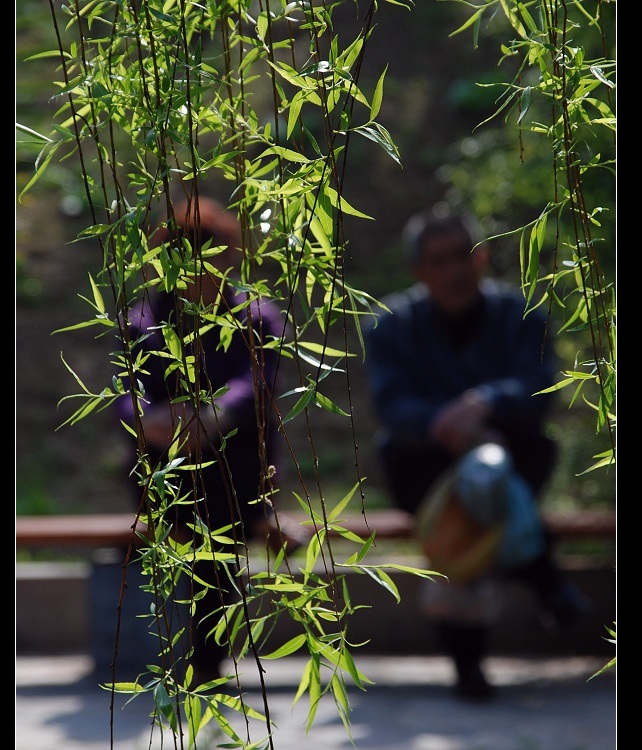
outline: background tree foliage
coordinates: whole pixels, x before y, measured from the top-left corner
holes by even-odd
[[[410,12],[385,4],[380,6],[361,70],[362,87],[371,91],[385,67],[385,91],[378,119],[392,135],[400,153],[401,166],[362,139],[351,142],[351,168],[345,178],[353,202],[375,219],[349,225],[345,268],[354,285],[377,297],[409,282],[398,234],[410,214],[440,200],[471,204],[491,235],[522,226],[538,216],[553,184],[550,147],[545,138],[532,136],[522,150],[517,131],[501,115],[490,120],[500,88],[485,85],[511,80],[513,58],[498,65],[500,45],[510,39],[510,29],[502,13],[484,21],[475,45],[470,32],[450,36],[470,15],[468,9],[452,2],[417,3]],[[107,412],[69,429],[55,430],[71,410],[54,406],[69,390],[71,380],[60,360],[60,352],[77,351],[73,364],[86,382],[98,386],[108,343],[80,332],[52,338],[51,331],[78,320],[86,304],[78,297],[96,266],[92,243],[81,239],[69,244],[86,225],[87,211],[82,184],[74,160],[51,164],[40,180],[20,201],[17,211],[17,431],[18,513],[129,510],[128,485],[122,471],[122,435]],[[581,474],[608,442],[594,431],[594,413],[578,402],[569,410],[570,399],[562,392],[550,428],[561,445],[560,463],[543,502],[555,508],[589,507],[614,503],[614,474]],[[25,59],[54,45],[48,0],[31,0],[17,6],[17,112],[19,122],[45,133],[59,100],[51,96],[56,64],[51,58]],[[388,504],[371,442],[374,428],[362,368],[355,364],[352,371],[359,453],[372,505]],[[322,426],[317,442],[329,492],[342,493],[353,484],[352,464],[343,446],[353,438],[345,420],[326,420],[318,413]],[[601,259],[608,279],[614,279],[615,182],[602,169],[583,176],[593,204],[606,207],[601,218],[607,251]],[[581,24],[573,31],[594,57],[605,43],[605,57],[614,56],[615,2],[594,4],[602,12],[603,43],[595,25]],[[493,241],[493,271],[500,275],[518,278],[517,238],[508,236]],[[42,145],[19,133],[16,143],[18,191],[32,178],[34,160]],[[334,11],[339,36],[352,37],[362,26],[363,10],[350,2]],[[570,364],[585,347],[586,335],[580,332],[555,338],[564,361]],[[600,142],[605,159],[613,157],[615,147],[602,128],[596,128],[591,139]],[[313,467],[303,456],[301,469],[309,475]],[[542,269],[552,256],[552,246],[544,251]],[[211,184],[211,192],[221,197],[220,185]],[[345,387],[337,382],[337,399]]]
[[[227,3],[150,3],[92,2],[63,6],[26,3],[18,13],[19,49],[41,52],[19,67],[18,108],[23,137],[18,146],[18,181],[22,202],[18,249],[18,371],[36,374],[18,385],[18,494],[25,510],[123,509],[119,441],[95,426],[108,423],[109,401],[127,395],[126,377],[136,372],[119,322],[134,301],[152,285],[149,268],[171,289],[196,262],[189,247],[166,255],[148,242],[158,214],[183,189],[221,196],[238,211],[248,243],[242,281],[249,293],[286,302],[292,336],[277,343],[290,362],[288,405],[281,413],[293,456],[281,492],[308,508],[322,532],[307,551],[305,581],[295,582],[282,555],[269,563],[270,581],[254,579],[249,591],[301,620],[302,634],[274,657],[307,648],[311,659],[300,691],[310,696],[310,722],[319,696],[321,663],[333,671],[329,687],[348,726],[344,674],[363,687],[343,625],[352,608],[348,591],[336,589],[337,568],[323,531],[349,502],[386,503],[369,445],[373,430],[360,359],[359,317],[375,310],[378,295],[409,282],[400,262],[399,231],[410,214],[438,201],[467,204],[477,212],[495,245],[495,271],[523,283],[526,305],[547,305],[565,365],[560,377],[560,409],[550,427],[564,449],[547,501],[562,506],[614,503],[613,471],[587,471],[593,463],[607,468],[614,462],[615,320],[613,51],[615,3],[514,2],[389,4]],[[160,718],[175,730],[183,710],[193,739],[207,722],[243,705],[203,698],[172,671],[161,669],[145,688],[154,691]],[[56,378],[43,387],[43,354],[21,335],[44,309],[50,329],[70,334],[61,370],[82,389],[68,397]],[[153,578],[160,560],[178,575],[188,554],[215,554],[225,568],[226,552],[213,551],[205,534],[185,550],[166,544],[161,510],[156,537],[144,559]],[[39,430],[50,427],[53,401],[62,406],[55,423],[78,430],[93,452],[62,457]],[[255,651],[269,617],[249,624],[239,615],[231,636],[243,655]],[[168,355],[184,374],[185,396],[197,405],[213,397],[198,390],[178,339],[171,339]],[[383,567],[363,563],[371,542],[344,536],[359,549],[343,563],[392,584]],[[105,355],[117,357],[124,377],[106,383]],[[158,504],[162,509],[176,466],[169,462]],[[89,274],[89,287],[68,289],[76,273]],[[313,565],[323,557],[327,579],[312,579]],[[53,202],[66,219],[49,224]],[[172,573],[162,599],[172,606]],[[51,276],[44,268],[53,257],[60,265]],[[114,336],[126,346],[113,356]],[[142,478],[155,476],[159,467],[148,466]],[[88,344],[87,331],[102,331]]]

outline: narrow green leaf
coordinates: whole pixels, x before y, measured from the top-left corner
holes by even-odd
[[[373,568],[366,566],[360,568],[375,581],[392,594],[398,603],[402,600],[397,587],[397,586],[386,572],[378,568]]]
[[[317,217],[314,215],[310,221],[310,228],[321,249],[326,253],[328,257],[332,257],[333,252],[331,244],[327,233],[324,231],[323,226]]]
[[[155,708],[166,718],[173,732],[176,732],[178,727],[178,723],[173,704],[164,685],[161,683],[156,686],[153,692]]]
[[[370,124],[354,128],[353,132],[357,133],[375,142],[383,148],[389,156],[390,156],[401,166],[401,161],[399,152],[388,131],[383,126],[378,123],[370,123]]]
[[[87,321],[83,321],[79,323],[55,330],[51,334],[55,334],[79,330],[93,326],[100,325],[108,328],[112,328],[117,324],[105,317],[97,316],[97,317]]]
[[[343,416],[349,417],[350,415],[344,411],[337,405],[328,398],[317,391],[314,395],[315,401],[322,408],[332,413]]]
[[[290,421],[300,413],[305,410],[314,399],[314,393],[312,389],[306,389],[303,395],[298,400],[295,405],[282,420],[283,424],[284,424]]]
[[[459,34],[464,31],[472,25],[476,23],[481,17],[484,11],[484,7],[479,7],[481,8],[474,13],[459,27],[454,31],[449,34],[449,38]]]
[[[353,680],[355,685],[361,690],[365,690],[365,683],[374,684],[372,680],[366,676],[359,670],[357,668],[351,653],[347,648],[343,648],[342,653],[342,658],[341,662],[345,671],[350,675]]]
[[[520,110],[517,121],[520,124],[522,120],[526,115],[531,106],[532,100],[531,94],[532,90],[530,86],[526,86],[520,93],[519,99],[520,105]]]
[[[172,327],[165,326],[162,331],[165,342],[170,353],[176,360],[180,361],[182,356],[182,347],[180,339]]]
[[[267,148],[263,151],[261,156],[272,155],[277,155],[286,160],[297,163],[307,164],[311,162],[311,160],[303,154],[293,150],[280,146],[274,146]]]
[[[332,521],[336,520],[346,507],[349,503],[357,489],[361,486],[361,482],[357,482],[341,500],[336,504],[328,515],[328,520]]]
[[[597,79],[610,88],[614,88],[615,84],[605,76],[601,68],[597,66],[590,66],[590,71]]]
[[[297,341],[297,346],[301,347],[325,356],[344,357],[348,355],[345,351],[336,349],[332,347],[322,344],[300,340]]]
[[[18,130],[34,137],[47,143],[53,143],[52,139],[26,126],[16,122],[15,126]]]
[[[309,709],[306,724],[308,730],[312,727],[317,711],[322,692],[318,654],[311,665],[308,683],[309,703]],[[315,646],[318,642],[314,642]]]
[[[100,223],[86,228],[79,233],[79,237],[84,237],[86,238],[100,236],[106,234],[110,232],[112,228],[112,224],[106,224]]]
[[[137,682],[119,682],[115,683],[105,683],[98,686],[105,690],[112,691],[117,693],[134,694],[146,692],[146,688]]]
[[[19,196],[19,200],[21,201],[23,197],[39,179],[45,171],[51,161],[55,151],[52,148],[45,156],[43,161],[39,161],[35,173],[22,190]]]
[[[288,140],[291,136],[293,131],[297,124],[303,104],[305,100],[303,92],[299,91],[294,96],[290,102],[288,113],[287,134]]]
[[[293,654],[301,648],[306,642],[306,635],[297,635],[284,644],[276,650],[266,655],[261,656],[264,659],[276,659]]]
[[[321,549],[321,545],[325,539],[325,529],[319,526],[317,533],[314,534],[310,540],[307,548],[304,575],[304,580],[307,581],[311,572],[313,571]]]
[[[338,192],[333,188],[328,185],[324,186],[324,192],[333,207],[340,209],[343,213],[366,219],[372,220],[374,218],[359,211],[349,204],[343,196],[339,196]]]
[[[375,120],[380,110],[383,99],[384,81],[386,73],[388,69],[388,65],[387,64],[384,70],[377,82],[373,96],[370,112],[370,119]]]
[[[311,677],[314,671],[313,667],[314,661],[314,657],[311,657],[306,664],[302,672],[297,691],[293,700],[293,707],[299,701],[303,694],[307,691]]]

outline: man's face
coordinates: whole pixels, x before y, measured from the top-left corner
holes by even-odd
[[[473,251],[467,236],[457,232],[430,238],[424,245],[422,260],[414,269],[415,277],[429,288],[434,303],[448,315],[459,315],[465,312],[476,302],[479,292],[479,280],[487,261],[487,250],[482,245]]]

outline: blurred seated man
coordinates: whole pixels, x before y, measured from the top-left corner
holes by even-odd
[[[423,510],[447,472],[460,471],[450,481],[482,480],[479,461],[490,453],[478,454],[461,464],[471,451],[485,445],[500,446],[500,460],[490,467],[501,480],[510,469],[535,497],[539,495],[555,464],[556,446],[543,432],[552,399],[549,394],[533,395],[555,383],[557,363],[543,314],[536,310],[524,315],[525,301],[520,291],[483,276],[489,259],[489,248],[481,240],[476,220],[463,214],[440,217],[430,212],[412,217],[403,231],[415,284],[382,300],[388,309],[365,332],[367,368],[372,397],[380,425],[378,436],[379,456],[395,505],[413,513]],[[459,614],[455,601],[434,618],[442,647],[453,660],[457,673],[456,693],[465,699],[488,699],[494,692],[482,670],[492,617]],[[561,626],[574,621],[587,606],[553,563],[548,539],[528,561],[514,567],[509,573],[528,583]],[[480,487],[469,486],[466,497],[480,496]],[[466,592],[466,587],[453,586],[453,597]],[[468,602],[480,593],[472,590]]]

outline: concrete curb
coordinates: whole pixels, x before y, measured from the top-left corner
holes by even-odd
[[[103,553],[91,563],[19,563],[16,570],[16,650],[18,654],[45,654],[90,653],[102,672],[112,662],[122,572],[118,557]],[[566,560],[566,566],[571,578],[592,603],[592,610],[582,621],[563,632],[545,626],[530,592],[516,585],[506,587],[504,610],[492,636],[491,653],[501,655],[551,656],[572,653],[610,656],[613,651],[606,630],[616,618],[616,573],[610,566],[579,560]],[[363,644],[359,649],[366,654],[414,654],[429,655],[439,653],[428,622],[420,609],[422,587],[431,584],[411,575],[392,571],[392,575],[401,595],[400,603],[368,576],[349,573],[348,584],[353,604],[367,605],[350,618],[349,641]],[[119,644],[119,663],[124,669],[129,663],[135,673],[150,659],[156,659],[157,642],[148,632],[149,621],[139,616],[149,612],[151,598],[138,587],[145,581],[133,571],[129,578],[121,614],[122,629]],[[275,647],[301,632],[297,623],[282,617],[272,638]],[[420,560],[404,560],[407,565],[422,565]]]

